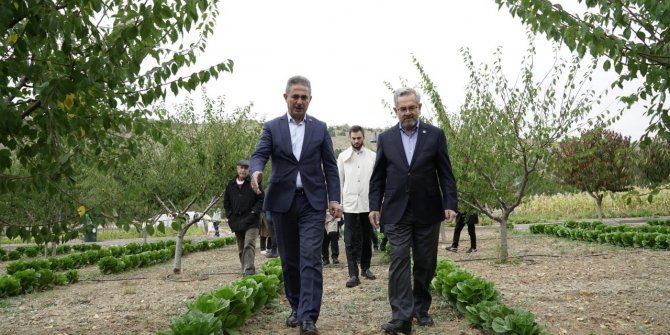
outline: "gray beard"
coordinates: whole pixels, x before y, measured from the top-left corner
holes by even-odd
[[[419,120],[413,119],[407,119],[400,122],[403,129],[412,129],[417,125],[418,121]]]

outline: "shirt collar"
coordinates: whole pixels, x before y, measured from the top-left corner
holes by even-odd
[[[294,124],[299,125],[304,123],[307,118],[307,114],[306,114],[301,122],[297,123],[296,122],[288,112],[286,113],[288,120],[289,124]]]
[[[417,120],[417,123],[413,129],[411,134],[408,134],[402,127],[401,123],[399,121],[398,126],[401,132],[409,136],[413,135],[418,129],[420,124],[420,120]]]

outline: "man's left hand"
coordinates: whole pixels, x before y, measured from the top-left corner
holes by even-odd
[[[448,209],[444,211],[445,220],[450,223],[451,222],[455,219],[457,215],[455,211]]]
[[[333,215],[333,218],[339,218],[342,216],[343,212],[342,206],[337,202],[335,201],[331,201],[329,204],[329,210],[332,217]]]

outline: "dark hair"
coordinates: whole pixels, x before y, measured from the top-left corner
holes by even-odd
[[[361,126],[357,125],[352,125],[349,131],[349,135],[350,135],[355,132],[361,132],[364,138],[365,134],[364,130]]]
[[[301,85],[307,87],[308,91],[311,96],[311,85],[310,81],[306,77],[298,75],[297,75],[288,79],[285,91],[285,93],[288,93],[291,87],[295,85]]]

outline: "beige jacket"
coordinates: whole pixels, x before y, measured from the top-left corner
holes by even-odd
[[[360,151],[355,151],[351,146],[338,156],[337,162],[339,173],[342,199],[341,202],[345,213],[364,213],[369,212],[369,201],[368,196],[369,188],[369,184],[376,157],[376,153],[363,146]]]

